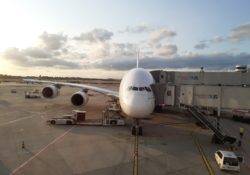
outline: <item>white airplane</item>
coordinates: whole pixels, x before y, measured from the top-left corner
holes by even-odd
[[[82,84],[68,83],[48,81],[37,80],[31,79],[24,79],[25,82],[30,83],[41,83],[52,84],[42,89],[42,95],[46,98],[52,98],[56,97],[59,93],[59,89],[63,86],[76,87],[83,90],[77,92],[72,95],[71,100],[72,104],[76,106],[85,105],[87,104],[89,98],[87,92],[89,90],[105,94],[114,98],[118,99],[122,110],[128,118],[133,118],[134,124],[132,127],[132,133],[134,136],[137,131],[139,135],[142,135],[142,128],[139,124],[139,120],[145,118],[149,118],[154,109],[155,105],[155,98],[152,90],[150,86],[152,84],[154,84],[154,80],[151,74],[146,70],[142,68],[138,68],[138,59],[137,62],[137,68],[132,69],[125,74],[122,79],[119,88],[119,92],[93,86],[86,85]]]

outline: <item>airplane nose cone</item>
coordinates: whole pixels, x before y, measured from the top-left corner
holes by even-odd
[[[124,111],[128,116],[135,118],[145,118],[149,116],[153,111],[154,107],[154,101],[151,99],[146,98],[148,97],[140,96],[136,96],[136,97],[128,99],[126,104],[123,106],[125,106]]]

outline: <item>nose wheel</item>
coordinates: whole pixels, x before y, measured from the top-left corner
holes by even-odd
[[[138,135],[142,136],[143,132],[142,131],[142,127],[137,125],[136,126],[132,126],[132,127],[131,131],[132,135]]]
[[[142,128],[139,124],[139,119],[136,119],[132,122],[134,123],[131,129],[132,136],[133,135],[137,135],[142,136],[143,132],[142,133]]]

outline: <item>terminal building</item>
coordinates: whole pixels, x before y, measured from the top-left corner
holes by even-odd
[[[234,109],[250,110],[250,70],[245,66],[236,66],[236,70],[229,72],[208,72],[203,70],[202,67],[200,71],[194,72],[184,72],[172,71],[158,70],[150,71],[155,80],[155,84],[151,86],[155,94],[156,100],[156,105],[159,108],[167,108],[180,109],[184,106],[196,106],[210,111],[216,112],[219,117],[222,113],[227,114],[232,113]]]

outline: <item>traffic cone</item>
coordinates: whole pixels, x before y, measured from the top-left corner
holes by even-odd
[[[22,149],[25,149],[25,145],[23,140],[22,143]]]

